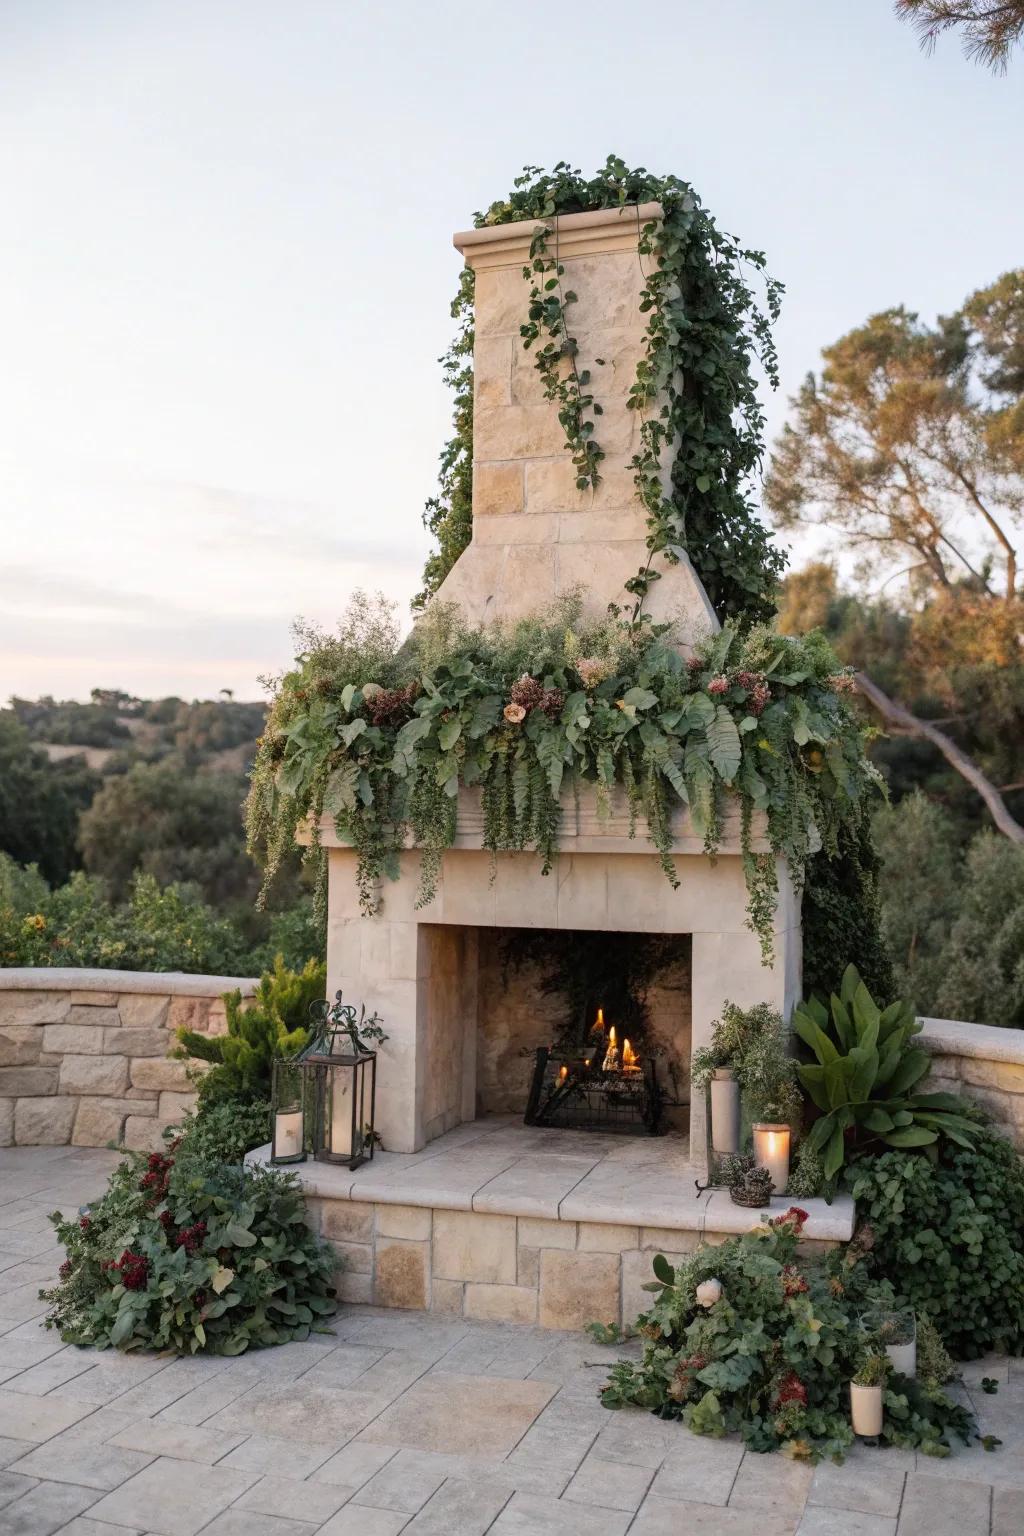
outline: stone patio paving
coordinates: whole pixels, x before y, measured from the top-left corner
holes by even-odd
[[[335,1321],[332,1335],[234,1359],[128,1356],[67,1348],[42,1327],[38,1287],[51,1281],[61,1257],[45,1216],[95,1199],[115,1158],[107,1152],[59,1148],[0,1150],[0,1531],[5,1536],[127,1536],[128,1532],[173,1536],[484,1536],[690,1536],[1019,1536],[1024,1530],[1024,1363],[994,1358],[968,1369],[966,1387],[984,1428],[1005,1442],[995,1455],[973,1448],[942,1462],[894,1451],[855,1450],[843,1467],[809,1467],[745,1452],[735,1441],[706,1441],[636,1410],[610,1414],[595,1399],[607,1365],[618,1355],[576,1335],[348,1306]],[[973,1389],[985,1374],[1001,1383],[996,1397]]]

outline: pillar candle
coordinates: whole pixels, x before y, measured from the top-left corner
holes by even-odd
[[[336,1155],[347,1157],[352,1156],[352,1075],[349,1071],[332,1072],[330,1151]]]
[[[275,1148],[277,1157],[288,1157],[297,1156],[303,1151],[303,1114],[300,1110],[278,1111],[275,1118]]]
[[[789,1126],[770,1123],[757,1123],[752,1126],[754,1158],[758,1166],[767,1168],[771,1175],[776,1196],[785,1194],[788,1183],[790,1158],[790,1144],[791,1132]]]

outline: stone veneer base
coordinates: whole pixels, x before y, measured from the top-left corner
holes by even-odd
[[[736,1207],[722,1191],[696,1192],[693,1169],[677,1161],[684,1138],[633,1141],[593,1136],[593,1154],[580,1157],[581,1136],[566,1132],[565,1154],[538,1155],[537,1132],[497,1119],[462,1126],[416,1155],[382,1154],[357,1171],[311,1161],[293,1167],[306,1192],[310,1224],[335,1247],[344,1264],[338,1283],[342,1300],[472,1319],[576,1330],[593,1321],[628,1326],[648,1305],[653,1256],[661,1252],[673,1263],[703,1244],[715,1244],[787,1209],[792,1202],[780,1197],[765,1213]],[[822,1200],[800,1201],[809,1216],[805,1231],[807,1251],[821,1251],[853,1236],[854,1208],[850,1197],[839,1197],[830,1207]],[[270,1148],[261,1148],[246,1161],[266,1163]]]

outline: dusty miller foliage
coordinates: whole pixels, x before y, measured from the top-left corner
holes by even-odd
[[[648,560],[628,583],[638,616],[651,583],[660,578],[659,562],[676,560],[678,547],[687,552],[720,619],[742,625],[771,619],[774,593],[786,561],[756,516],[750,487],[762,461],[764,420],[754,379],[758,365],[774,389],[779,381],[771,325],[778,315],[783,286],[765,275],[765,257],[719,229],[690,185],[674,176],[659,177],[610,155],[601,171],[589,179],[562,161],[550,172],[527,166],[510,195],[474,217],[477,228],[531,220],[538,222],[524,275],[522,345],[531,354],[564,430],[581,492],[598,485],[605,453],[600,441],[601,380],[577,365],[577,342],[571,331],[575,294],[563,284],[564,269],[557,257],[557,216],[657,201],[664,211],[661,223],[638,223],[639,252],[645,279],[640,306],[648,318],[644,350],[627,402],[642,418],[640,449],[630,462],[637,496],[648,514]],[[464,272],[451,310],[459,325],[454,343],[442,360],[446,381],[455,390],[454,433],[442,452],[438,495],[427,503],[424,523],[439,540],[439,550],[428,559],[417,606],[425,606],[471,538],[473,274]],[[764,305],[758,304],[747,274],[764,285]],[[669,466],[669,490],[663,487],[663,471]]]

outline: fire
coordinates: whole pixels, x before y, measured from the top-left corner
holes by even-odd
[[[566,1080],[568,1076],[568,1066],[563,1064],[559,1070],[558,1079],[559,1084],[563,1084]]]
[[[592,1034],[603,1034],[605,1027],[604,1015],[602,1007],[598,1007],[596,1020],[592,1030]]]
[[[617,1071],[619,1067],[619,1052],[615,1027],[611,1026],[608,1032],[608,1044],[603,1063],[603,1071]]]
[[[640,1071],[639,1057],[634,1051],[628,1038],[623,1041],[622,1054],[622,1070],[625,1072],[636,1072]]]

